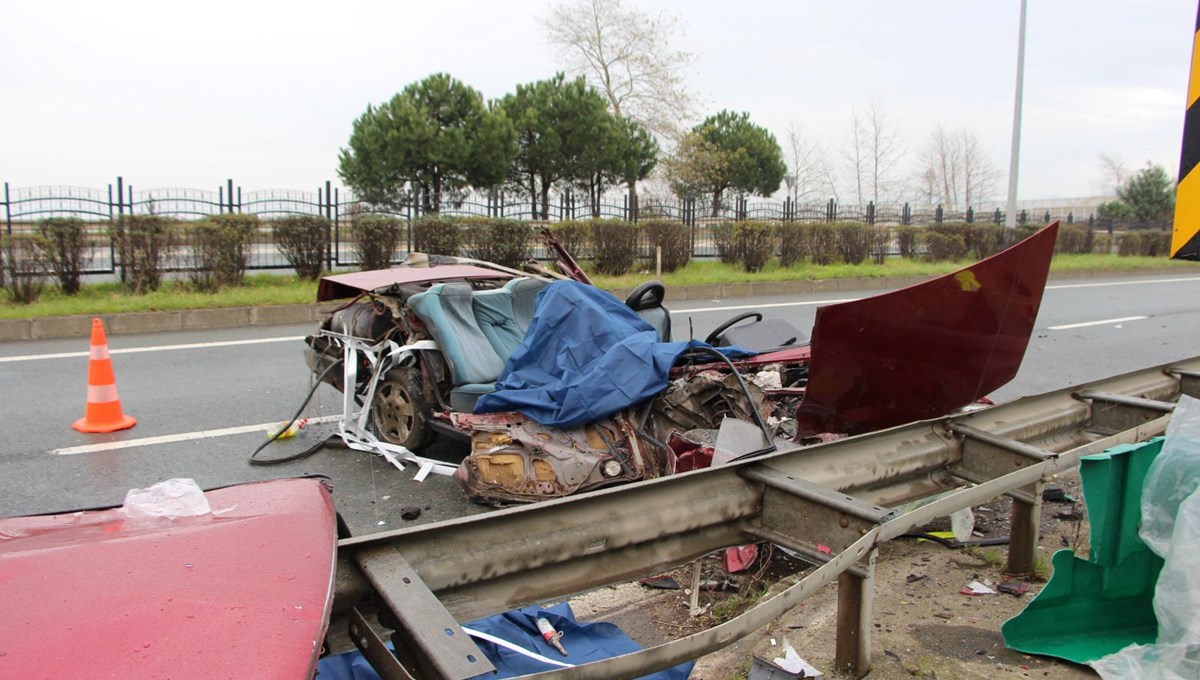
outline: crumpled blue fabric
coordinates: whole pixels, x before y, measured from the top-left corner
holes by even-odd
[[[535,315],[520,346],[513,353],[497,379],[495,392],[480,397],[475,406],[475,413],[517,411],[545,426],[572,427],[599,420],[652,397],[667,387],[669,372],[681,353],[693,347],[708,346],[698,341],[660,342],[654,329],[611,293],[573,281],[556,281],[538,293]],[[736,347],[719,349],[730,356],[751,356],[753,352]]]
[[[640,651],[641,646],[627,636],[614,624],[606,622],[578,623],[568,603],[564,602],[550,607],[528,607],[464,624],[466,628],[489,634],[551,659],[577,665]],[[477,645],[497,669],[496,673],[484,673],[471,680],[497,680],[550,670],[557,668],[483,640],[475,639]],[[318,667],[318,680],[379,680],[378,676],[360,652],[354,651],[320,660]],[[564,657],[542,637],[537,628],[537,617],[545,617],[562,635],[561,641],[569,654]],[[686,680],[694,664],[689,661],[666,670],[645,676],[640,680]]]

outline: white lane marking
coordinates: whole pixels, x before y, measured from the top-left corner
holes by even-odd
[[[1046,290],[1070,289],[1079,288],[1121,286],[1189,282],[1200,281],[1200,277],[1185,277],[1183,278],[1146,280],[1138,281],[1125,281],[1098,283],[1078,284],[1064,284],[1051,286],[1047,286]]]
[[[49,451],[52,455],[68,455],[99,452],[162,444],[166,444],[257,432],[263,432],[280,426],[282,422],[271,422],[260,424],[191,432],[96,444],[62,448]],[[312,424],[338,421],[342,418],[341,414],[309,418],[308,422]]]
[[[109,350],[111,355],[195,349],[271,343],[299,341],[303,340],[305,336],[290,336],[284,337],[263,338],[231,341],[220,341],[204,343],[196,343],[117,349]],[[0,363],[66,358],[89,357],[89,351],[5,357],[0,357]]]
[[[732,305],[690,309],[686,308],[671,308],[671,313],[692,313],[754,309],[835,304],[859,300],[865,297],[846,298],[798,302],[778,303],[754,305]],[[1200,277],[1183,277],[1185,278],[1148,280],[1140,281],[1127,281],[1096,283],[1076,284],[1047,285],[1045,290],[1052,290],[1086,288],[1151,284],[1158,284],[1200,281]]]
[[[1048,330],[1066,330],[1094,326],[1118,324],[1123,322],[1141,320],[1148,318],[1147,316],[1132,316],[1119,318],[1061,325],[1048,327]]]
[[[845,298],[841,299],[835,299],[797,302],[723,306],[700,308],[670,308],[672,314],[726,311],[745,309],[757,309],[836,304],[857,300],[863,298]]]

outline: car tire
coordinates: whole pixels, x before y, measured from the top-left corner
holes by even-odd
[[[387,443],[402,446],[414,452],[427,448],[435,441],[436,435],[429,423],[430,413],[421,388],[420,373],[413,367],[392,368],[378,385],[371,407],[372,422],[380,439]]]

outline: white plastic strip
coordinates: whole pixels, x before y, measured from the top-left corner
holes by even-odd
[[[563,668],[570,668],[575,665],[549,658],[521,647],[513,643],[480,631],[464,627],[462,630],[472,637],[490,642],[499,646],[537,661],[545,664]]]

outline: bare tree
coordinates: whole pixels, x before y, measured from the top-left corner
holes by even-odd
[[[1101,172],[1101,178],[1094,183],[1102,194],[1115,195],[1132,177],[1125,160],[1101,152],[1100,156]]]
[[[607,98],[612,112],[618,117],[634,120],[661,138],[672,141],[677,140],[685,123],[694,116],[695,98],[686,85],[684,71],[694,60],[694,54],[673,48],[671,41],[682,34],[676,18],[625,7],[620,0],[571,0],[557,4],[543,22],[550,44],[557,48],[573,73],[582,75]]]
[[[922,154],[919,176],[925,195],[930,204],[940,204],[952,207],[976,206],[993,193],[999,178],[999,173],[983,151],[981,143],[973,133],[965,129],[949,131],[939,122],[931,133]]]
[[[833,170],[829,162],[826,150],[819,142],[805,136],[799,128],[793,124],[788,127],[786,149],[788,165],[788,173],[785,177],[789,195],[794,202],[801,203],[812,202],[832,196],[836,199],[837,193],[833,178]]]
[[[860,206],[873,201],[877,206],[884,202],[896,200],[904,189],[902,180],[896,177],[897,167],[904,156],[905,150],[899,126],[893,121],[879,101],[872,99],[866,112],[852,111],[850,144],[843,154],[853,181],[855,196]]]

